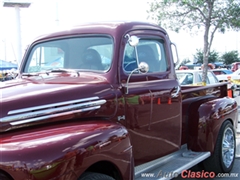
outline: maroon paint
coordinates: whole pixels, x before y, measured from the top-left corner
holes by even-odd
[[[117,167],[121,173],[125,178],[129,178],[130,161],[129,157],[131,157],[131,146],[128,133],[121,125],[107,121],[101,121],[97,120],[91,121],[84,121],[76,120],[76,121],[54,124],[46,126],[33,127],[7,133],[1,135],[1,163],[0,168],[12,175],[14,179],[22,180],[31,179],[50,179],[56,177],[71,175],[71,179],[75,179],[91,165],[101,160],[110,162],[117,165]]]

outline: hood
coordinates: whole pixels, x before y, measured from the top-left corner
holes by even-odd
[[[112,106],[113,100],[116,98],[112,88],[107,80],[102,76],[94,74],[94,75],[83,73],[79,76],[74,76],[71,74],[63,73],[65,74],[56,73],[55,74],[41,75],[30,77],[26,77],[4,82],[1,82],[0,87],[1,91],[0,112],[0,132],[27,126],[43,123],[66,120],[68,119],[85,118],[107,118],[113,116],[116,110],[108,108],[109,106],[114,107],[117,106]]]
[[[231,80],[238,80],[239,82],[240,78],[240,75],[234,74],[223,74],[221,75],[216,75],[216,77],[217,77],[219,81],[227,81],[228,79]]]

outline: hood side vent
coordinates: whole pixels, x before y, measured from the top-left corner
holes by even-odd
[[[1,118],[0,121],[2,123],[8,123],[12,126],[24,126],[24,124],[32,123],[38,121],[46,120],[48,119],[71,114],[88,111],[99,109],[105,102],[106,104],[106,100],[100,99],[98,98],[100,97],[89,97],[91,98],[87,98],[69,101],[62,102],[39,106],[14,110],[8,112],[8,116]],[[4,130],[0,129],[0,132],[5,131],[6,131],[6,129]],[[11,129],[14,129],[18,127],[16,127],[11,127]]]

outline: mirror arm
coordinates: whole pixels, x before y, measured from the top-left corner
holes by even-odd
[[[143,73],[147,73],[149,69],[149,67],[147,63],[143,62],[141,62],[138,67],[139,68],[137,68],[133,70],[132,70],[127,79],[126,86],[124,90],[125,90],[125,94],[128,94],[129,92],[129,84],[128,86],[130,79],[130,78],[135,71],[137,71]]]
[[[130,35],[128,34],[127,34],[123,37],[126,38],[129,40],[130,39]]]
[[[139,68],[137,68],[133,70],[128,77],[126,84],[126,90],[125,94],[128,94],[128,88],[129,90],[128,86],[130,78],[134,72],[139,70]]]

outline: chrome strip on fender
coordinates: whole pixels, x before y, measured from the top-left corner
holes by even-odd
[[[99,100],[99,97],[92,97],[90,98],[86,98],[77,100],[61,102],[62,103],[55,103],[41,106],[37,106],[29,108],[20,109],[14,110],[8,112],[9,116],[4,117],[0,119],[1,124],[2,123],[11,122],[10,124],[12,125],[16,125],[30,122],[43,120],[54,117],[60,116],[67,113],[68,114],[72,114],[78,112],[88,111],[92,110],[99,109],[102,104],[106,103],[106,100]],[[84,102],[84,101],[88,101],[89,102]]]
[[[27,108],[20,109],[16,110],[9,111],[8,114],[14,114],[26,112],[30,111],[34,111],[42,109],[51,108],[53,108],[57,106],[61,106],[65,105],[74,104],[86,101],[98,100],[100,98],[96,96],[95,97],[85,98],[76,100],[68,101],[57,103],[50,104],[46,105],[38,106]]]
[[[33,122],[44,120],[57,117],[60,116],[68,115],[70,114],[82,112],[92,110],[99,109],[100,107],[101,106],[96,106],[94,107],[86,108],[73,111],[70,111],[62,113],[50,115],[43,116],[35,118],[19,121],[11,122],[10,124],[14,126],[23,124]]]

